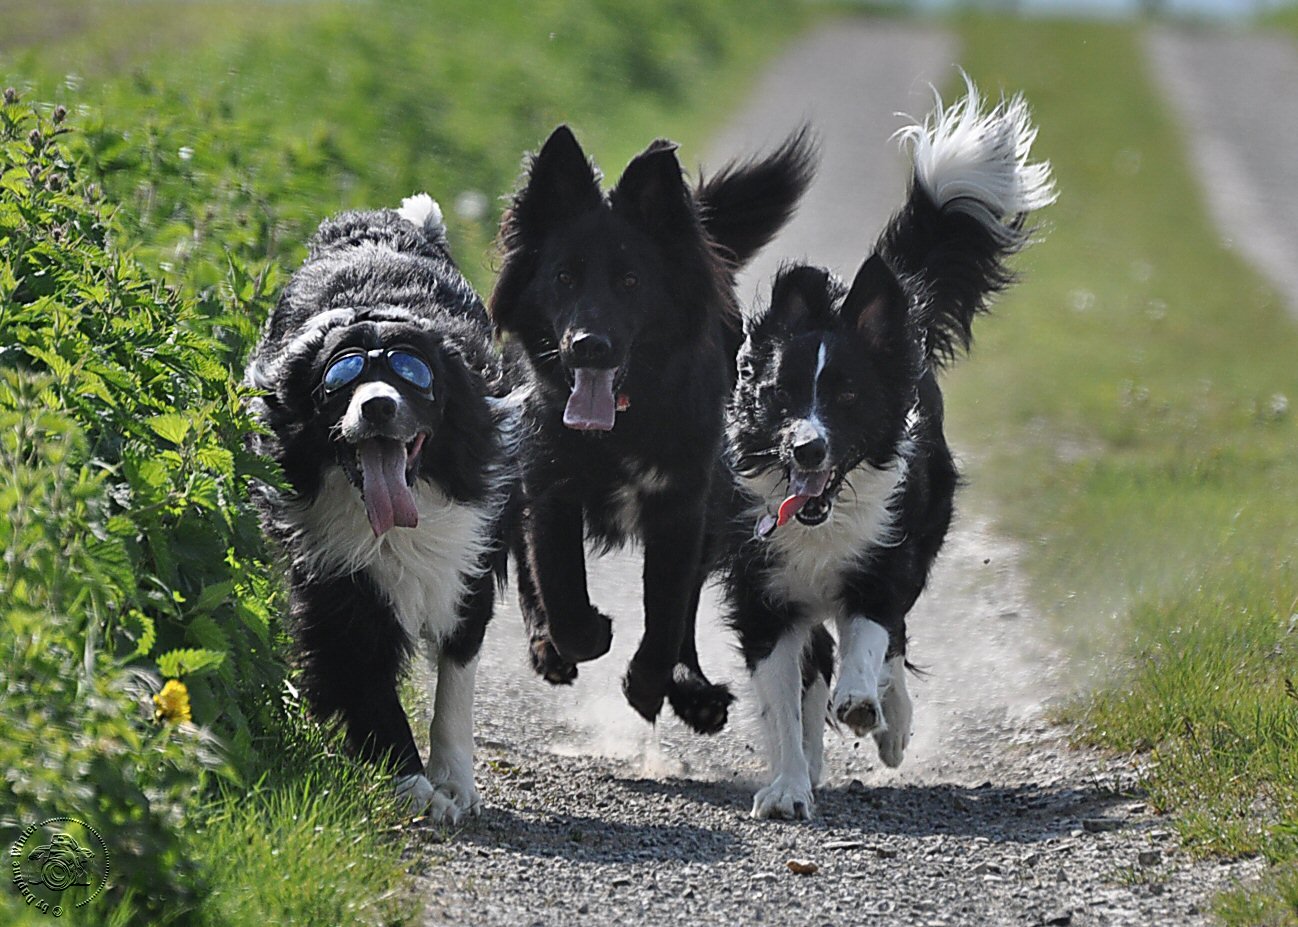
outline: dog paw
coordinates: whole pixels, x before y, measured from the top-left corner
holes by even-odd
[[[441,825],[457,825],[465,816],[475,816],[481,813],[481,799],[471,780],[466,784],[456,780],[448,780],[433,784],[426,775],[407,775],[399,778],[395,783],[396,797],[404,812],[412,817],[423,817],[431,823]]]
[[[773,819],[810,820],[814,808],[814,802],[811,782],[806,779],[797,780],[781,776],[769,785],[758,791],[754,798],[751,816],[757,819]]]
[[[482,802],[470,770],[459,772],[450,767],[441,767],[431,761],[425,773],[439,797],[449,802],[453,811],[452,816],[443,819],[442,823],[456,823],[462,818],[468,816],[477,816],[481,814]]]
[[[840,723],[847,725],[858,737],[873,733],[882,733],[886,726],[883,708],[877,696],[873,694],[841,692],[836,694],[832,706],[834,715]]]
[[[578,675],[578,669],[576,665],[563,659],[548,637],[538,636],[531,640],[529,648],[530,661],[534,671],[552,685],[571,685]]]
[[[723,729],[727,723],[729,708],[735,698],[728,686],[721,684],[712,684],[704,677],[683,664],[677,664],[667,692],[667,697],[675,714],[698,734],[714,734]]]
[[[633,658],[623,679],[622,687],[624,695],[630,705],[646,720],[653,723],[660,713],[671,682],[671,671],[663,671],[645,667]]]
[[[881,760],[889,767],[895,768],[901,764],[904,752],[910,741],[913,718],[913,706],[903,678],[899,674],[898,681],[884,695],[882,709],[886,726],[884,730],[876,731],[874,736]]]
[[[557,615],[551,612],[549,631],[551,640],[561,658],[572,663],[588,662],[609,652],[612,640],[612,620],[593,606],[585,614],[570,615]]]

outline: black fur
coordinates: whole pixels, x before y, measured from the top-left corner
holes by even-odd
[[[657,140],[631,161],[611,191],[601,191],[598,174],[567,127],[559,127],[527,165],[525,178],[503,221],[500,242],[505,261],[489,304],[495,327],[523,348],[537,387],[526,409],[533,442],[526,455],[524,528],[517,545],[522,609],[530,630],[533,667],[553,683],[571,682],[578,662],[601,656],[611,644],[611,621],[588,601],[583,542],[587,536],[610,548],[637,537],[644,545],[645,635],[623,681],[628,700],[646,719],[655,719],[666,696],[679,716],[701,733],[722,728],[731,698],[728,688],[710,683],[700,669],[694,645],[694,622],[700,588],[714,555],[708,516],[731,490],[723,459],[723,409],[734,380],[734,354],[741,337],[740,317],[733,293],[734,273],[787,221],[812,175],[813,150],[805,129],[768,158],[730,166],[694,190],[686,185],[673,143]],[[564,412],[576,377],[587,370],[615,370],[614,390],[630,402],[609,431],[591,432],[564,427]],[[616,496],[630,500],[621,512]]]

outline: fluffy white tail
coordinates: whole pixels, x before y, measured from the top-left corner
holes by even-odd
[[[1028,106],[1021,94],[1002,100],[988,112],[983,113],[983,100],[976,86],[965,74],[966,95],[946,109],[935,89],[935,108],[922,123],[914,121],[894,135],[911,149],[917,180],[940,209],[966,213],[997,234],[1014,237],[1013,225],[1025,214],[1053,203],[1057,195],[1048,162],[1029,163],[1029,154],[1038,131],[1031,121]]]

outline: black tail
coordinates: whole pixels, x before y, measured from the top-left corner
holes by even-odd
[[[966,96],[946,110],[939,106],[922,125],[912,125],[899,134],[911,145],[916,170],[906,204],[884,229],[876,250],[907,290],[917,323],[926,334],[929,361],[942,366],[971,345],[973,318],[988,309],[991,298],[1015,280],[1005,260],[1028,243],[1030,230],[1024,225],[1027,213],[1055,201],[1055,193],[1048,162],[1028,164],[1029,150],[1036,134],[1025,101],[1018,95],[983,114],[978,90],[969,82]]]
[[[768,244],[793,215],[799,201],[812,182],[818,158],[817,146],[809,126],[804,125],[785,140],[781,146],[769,155],[731,162],[711,177],[701,177],[696,193],[701,205],[705,229],[735,269],[741,268],[763,247]]]

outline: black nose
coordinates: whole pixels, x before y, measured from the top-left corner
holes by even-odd
[[[375,396],[365,400],[362,404],[361,409],[362,417],[372,423],[380,424],[389,422],[395,417],[397,406],[395,399],[389,396]]]
[[[594,333],[583,331],[572,336],[569,343],[569,355],[574,366],[604,367],[609,365],[612,360],[613,351],[611,342],[607,337]]]
[[[827,443],[821,436],[814,436],[794,445],[793,451],[794,461],[799,467],[809,470],[816,470],[821,468],[826,460],[827,452]]]

